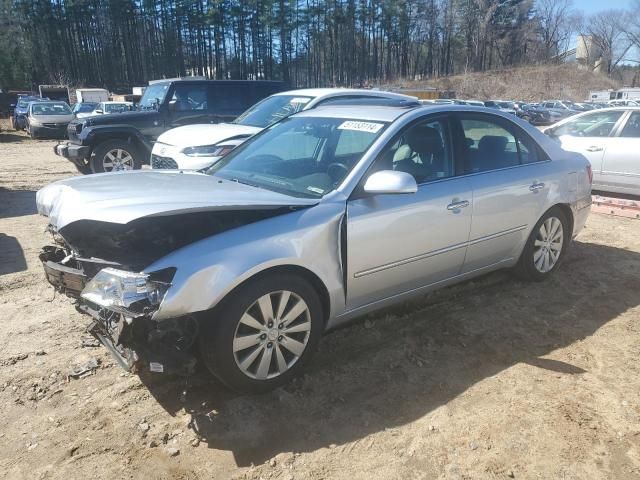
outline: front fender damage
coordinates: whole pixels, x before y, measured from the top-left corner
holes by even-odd
[[[123,368],[132,371],[142,367],[156,372],[186,375],[193,373],[196,363],[194,349],[199,329],[199,322],[196,315],[184,314],[158,321],[151,318],[156,309],[146,309],[140,315],[130,316],[91,302],[81,296],[83,289],[99,271],[107,267],[138,273],[155,261],[190,244],[226,231],[290,212],[290,206],[270,209],[196,212],[170,216],[141,218],[125,224],[83,220],[69,224],[54,234],[55,245],[45,246],[40,255],[47,280],[59,291],[74,299],[78,311],[92,318],[87,330],[104,345]]]

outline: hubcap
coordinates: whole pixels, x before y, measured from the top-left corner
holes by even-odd
[[[550,217],[543,222],[537,234],[534,244],[534,264],[536,269],[542,273],[547,273],[555,266],[560,256],[563,246],[564,235],[561,221],[555,217]]]
[[[311,319],[309,309],[306,303],[301,297],[290,291],[276,291],[262,296],[245,311],[239,322],[235,332],[233,343],[233,352],[236,364],[244,374],[253,379],[264,380],[279,376],[291,368],[299,359],[305,351],[311,331]]]
[[[103,168],[105,172],[113,171],[132,170],[134,165],[133,158],[130,153],[122,149],[112,149],[103,157]]]

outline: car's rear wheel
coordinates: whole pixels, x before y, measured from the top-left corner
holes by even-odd
[[[519,276],[528,280],[539,281],[543,280],[557,268],[563,257],[570,239],[569,223],[563,211],[558,207],[553,207],[544,214],[532,231],[526,244],[516,267],[516,271]]]
[[[134,145],[118,140],[109,140],[98,145],[93,152],[90,162],[91,169],[93,173],[100,173],[116,171],[132,170],[141,168],[141,155],[138,150]]]
[[[323,331],[322,307],[318,296],[311,285],[303,277],[287,274],[275,274],[250,281],[236,290],[205,318],[200,340],[200,348],[203,361],[209,370],[225,384],[234,390],[245,393],[258,393],[270,390],[287,382],[301,371],[310,358]]]

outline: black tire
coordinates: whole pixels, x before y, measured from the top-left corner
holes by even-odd
[[[311,284],[301,277],[296,275],[278,273],[251,280],[234,291],[218,306],[203,317],[199,342],[201,357],[205,365],[220,381],[233,390],[243,393],[262,393],[273,389],[288,382],[303,370],[310,359],[324,330],[323,312],[321,303],[317,294]],[[281,291],[289,291],[296,295],[307,304],[311,324],[307,342],[303,352],[289,368],[277,376],[261,380],[251,377],[243,372],[237,362],[234,352],[234,341],[237,329],[245,327],[239,323],[241,318],[261,297],[270,293],[276,295]],[[271,351],[269,372],[278,368],[276,355]],[[263,350],[251,365],[258,365],[267,350]],[[283,346],[277,346],[280,352],[290,354]],[[255,348],[240,351],[251,353]],[[288,304],[288,310],[292,310],[293,304]],[[262,344],[270,341],[267,337]],[[256,345],[255,350],[261,349]]]
[[[571,238],[570,225],[565,214],[560,207],[556,207],[551,208],[542,216],[533,229],[526,243],[520,258],[514,270],[517,276],[522,279],[532,281],[543,281],[555,271],[561,263],[568,247]],[[539,236],[542,225],[550,219],[555,219],[560,221],[562,228],[562,245],[557,258],[550,269],[547,271],[541,271],[536,265],[534,258],[536,247],[535,243]]]
[[[28,126],[27,131],[31,139],[36,139],[36,137],[33,131],[30,126]]]
[[[107,140],[97,145],[92,154],[89,163],[92,173],[103,173],[106,171],[113,171],[111,170],[105,170],[103,163],[109,153],[115,150],[121,150],[131,157],[133,161],[133,169],[135,170],[140,169],[142,164],[141,159],[142,156],[138,148],[134,145],[121,140]]]

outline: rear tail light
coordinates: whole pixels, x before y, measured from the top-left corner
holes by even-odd
[[[593,174],[591,164],[588,164],[586,168],[590,184],[594,183],[593,182]]]

